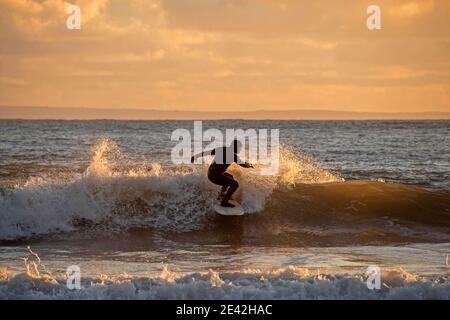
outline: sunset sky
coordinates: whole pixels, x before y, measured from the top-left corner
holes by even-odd
[[[67,30],[66,25],[68,2],[60,0],[0,0],[0,105],[13,106],[89,107],[104,108],[134,108],[172,110],[222,111],[246,111],[260,109],[320,109],[368,112],[450,112],[450,0],[303,1],[299,0],[86,0],[70,1],[81,6],[82,30]],[[367,8],[371,4],[378,4],[382,11],[382,29],[371,31],[366,28]]]

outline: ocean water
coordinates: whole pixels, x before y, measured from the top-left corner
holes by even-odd
[[[34,121],[0,120],[0,299],[42,298],[47,299],[337,299],[449,299],[450,209],[450,121],[204,121],[203,128],[279,129],[281,146],[280,172],[275,176],[261,176],[258,170],[246,170],[233,165],[229,170],[241,184],[236,196],[248,213],[241,217],[221,217],[211,210],[219,189],[206,179],[207,165],[174,166],[170,160],[171,149],[177,142],[170,140],[171,133],[178,128],[193,130],[193,121]],[[367,288],[365,270],[373,264],[381,269],[382,289],[373,291]],[[82,289],[70,291],[66,285],[66,268],[72,265],[80,266]]]

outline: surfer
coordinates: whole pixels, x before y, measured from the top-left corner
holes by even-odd
[[[233,204],[229,203],[234,193],[238,188],[239,184],[232,175],[226,172],[228,168],[233,162],[245,168],[253,168],[253,165],[240,159],[238,155],[239,152],[242,147],[242,144],[239,140],[235,139],[229,147],[221,147],[207,151],[202,152],[191,157],[191,163],[194,163],[195,159],[201,157],[212,155],[215,156],[214,160],[208,168],[208,179],[215,184],[222,186],[219,196],[221,200],[221,206],[226,207],[235,207]]]

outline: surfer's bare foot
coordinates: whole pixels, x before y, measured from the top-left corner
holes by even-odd
[[[221,202],[221,206],[225,207],[229,207],[232,208],[236,206],[228,202],[228,200],[225,200]]]

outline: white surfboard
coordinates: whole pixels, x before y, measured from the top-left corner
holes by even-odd
[[[228,216],[239,216],[244,214],[244,210],[241,205],[237,202],[233,200],[231,200],[228,202],[232,204],[236,207],[224,207],[219,204],[214,205],[214,209],[218,214]]]

